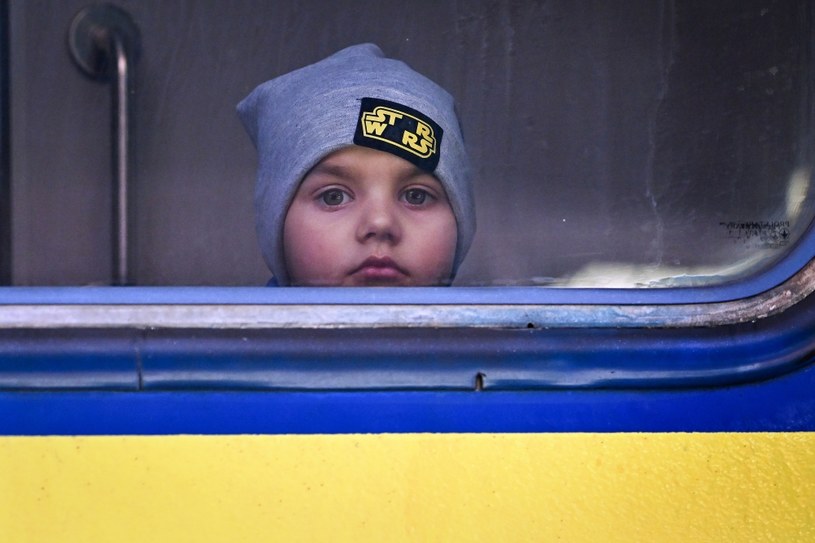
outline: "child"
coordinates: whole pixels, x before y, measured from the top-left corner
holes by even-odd
[[[426,286],[450,284],[470,245],[475,231],[475,215],[469,163],[451,95],[400,61],[385,58],[380,49],[371,43],[349,47],[323,60],[264,83],[238,105],[239,114],[258,151],[259,159],[255,196],[256,226],[263,255],[276,284],[314,286]]]

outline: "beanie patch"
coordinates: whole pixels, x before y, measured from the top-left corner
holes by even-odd
[[[443,132],[442,128],[428,116],[414,109],[398,103],[380,99],[367,97],[361,99],[360,111],[353,142],[358,145],[390,153],[407,160],[428,173],[433,173],[439,163],[441,143]]]

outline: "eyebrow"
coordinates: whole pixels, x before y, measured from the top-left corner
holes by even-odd
[[[314,166],[309,173],[316,173],[330,175],[342,179],[349,179],[353,177],[353,174],[350,168],[339,164],[325,163],[321,162]]]
[[[348,166],[334,163],[330,162],[321,162],[316,165],[310,170],[309,174],[314,173],[329,175],[342,179],[350,179],[354,177],[353,165]],[[423,175],[429,175],[434,176],[412,164],[409,164],[409,169],[406,168],[400,177],[405,180],[408,180]]]

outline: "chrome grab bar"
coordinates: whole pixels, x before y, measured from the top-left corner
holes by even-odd
[[[112,82],[112,110],[111,119],[113,192],[112,234],[113,274],[112,284],[117,285],[133,284],[134,280],[129,264],[132,248],[130,244],[129,219],[131,212],[129,198],[133,175],[133,145],[131,135],[132,96],[134,89],[134,79],[132,69],[138,57],[140,45],[139,30],[128,14],[116,6],[109,4],[95,4],[78,11],[70,26],[68,39],[72,57],[83,72],[92,78],[105,82]]]

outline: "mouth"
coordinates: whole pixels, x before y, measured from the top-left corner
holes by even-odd
[[[381,257],[371,256],[365,260],[356,268],[349,274],[361,280],[363,284],[368,284],[373,285],[380,284],[384,285],[400,283],[409,276],[409,273],[404,269],[394,260],[389,257]]]

